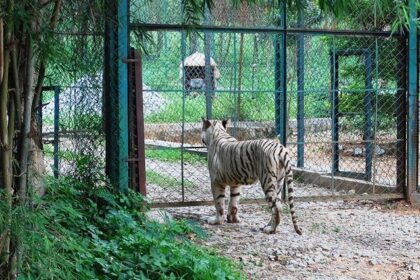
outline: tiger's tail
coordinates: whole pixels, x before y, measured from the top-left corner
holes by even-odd
[[[298,226],[297,224],[297,220],[294,207],[293,194],[294,189],[293,188],[293,173],[290,160],[287,149],[285,147],[284,150],[284,156],[282,157],[285,170],[286,183],[288,188],[288,194],[289,206],[292,220],[294,228],[297,234],[302,235],[302,231],[301,230]]]

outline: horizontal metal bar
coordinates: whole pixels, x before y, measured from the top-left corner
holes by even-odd
[[[395,91],[404,90],[403,88],[389,88],[369,89],[362,88],[358,89],[338,89],[333,92],[351,93],[356,93],[375,92],[379,91],[380,92],[391,92]],[[245,93],[273,94],[276,90],[242,90],[240,91],[232,89],[231,90],[227,89],[226,90],[221,89],[217,90],[214,90],[214,93]],[[308,94],[314,94],[316,93],[327,94],[333,91],[329,88],[323,88],[325,89],[319,88],[321,89],[315,89],[295,90],[292,89],[287,91],[287,93],[298,93],[302,92]],[[159,89],[157,86],[156,88],[144,89],[143,92],[152,92],[167,93],[165,92],[174,93],[182,93],[185,91],[182,89]],[[204,95],[204,90],[195,90],[194,92],[203,93]],[[278,91],[281,92],[283,91]]]
[[[332,195],[326,196],[314,196],[294,197],[294,200],[300,202],[325,201],[346,201],[369,200],[377,201],[386,200],[400,200],[405,198],[404,193],[389,193],[385,194],[379,194],[357,195],[333,196]],[[151,208],[159,208],[180,207],[203,206],[210,206],[214,205],[214,201],[188,201],[184,202],[161,202],[151,203]],[[240,204],[266,204],[267,202],[263,199],[245,199],[241,200]]]
[[[71,32],[57,31],[53,31],[53,34],[57,35],[70,36],[103,36],[105,35],[104,32],[94,32],[96,31],[88,32]]]
[[[337,56],[357,56],[364,55],[369,52],[371,52],[371,50],[369,49],[339,49],[341,50],[336,50],[333,52],[331,52]]]
[[[331,30],[296,28],[265,27],[231,27],[209,26],[203,25],[195,26],[180,24],[162,24],[140,23],[129,23],[129,30],[135,30],[158,31],[162,30],[171,31],[182,31],[186,30],[205,31],[224,32],[247,33],[285,33],[295,35],[299,34],[318,35],[327,35],[350,36],[370,36],[390,37],[401,38],[405,35],[393,33],[389,31],[365,31]]]
[[[102,135],[94,131],[90,130],[60,130],[59,133],[61,136],[70,135],[82,134],[93,135],[97,135],[99,136]],[[42,137],[49,137],[54,135],[54,132],[44,132],[43,134],[42,132]]]
[[[378,145],[385,144],[393,144],[397,142],[402,142],[406,140],[404,139],[387,139],[381,140],[377,139],[375,140],[365,140],[343,141],[303,141],[305,142],[289,141],[287,143],[288,145],[307,144],[329,144],[333,143],[342,144],[358,144],[362,145],[366,143],[374,143]],[[181,150],[182,148],[183,147],[177,147],[165,146],[150,144],[146,144],[147,147],[151,149],[158,150],[172,149],[177,150]],[[202,146],[187,146],[189,147],[184,147],[185,150],[186,148],[186,152],[193,152],[189,149],[205,149],[208,147]],[[308,137],[312,135],[309,133],[307,133]]]
[[[366,143],[374,143],[379,145],[382,144],[393,144],[396,142],[402,142],[406,140],[404,139],[393,139],[379,140],[375,139],[377,140],[367,140],[341,141],[307,141],[301,142],[293,141],[287,142],[288,145],[301,144],[329,144],[333,143],[338,144],[358,144],[362,145]],[[309,137],[312,135],[309,133],[307,133],[307,136]]]
[[[207,147],[205,146],[185,146],[181,147],[181,146],[176,147],[159,145],[151,144],[146,143],[145,146],[152,150],[164,150],[171,149],[180,150],[184,149],[186,153],[187,152],[191,152],[191,149],[207,149]]]

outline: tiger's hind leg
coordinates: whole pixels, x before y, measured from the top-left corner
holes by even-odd
[[[268,234],[276,233],[276,229],[280,222],[281,198],[281,189],[279,192],[278,187],[277,180],[274,176],[270,176],[260,181],[266,183],[262,186],[265,194],[265,198],[270,208],[272,213],[270,221],[262,230],[264,232]],[[281,180],[280,186],[282,186],[284,182],[284,176]]]
[[[238,216],[238,205],[240,197],[241,186],[231,186],[230,189],[230,197],[228,213],[227,218],[228,223],[239,223],[240,221],[239,217]]]
[[[213,225],[218,224],[223,224],[225,215],[224,216],[225,198],[225,186],[223,185],[212,182],[212,187],[211,185],[215,205],[216,209],[216,215],[217,216],[208,218],[208,223]]]

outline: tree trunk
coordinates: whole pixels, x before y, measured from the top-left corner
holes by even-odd
[[[34,69],[34,61],[33,44],[32,39],[29,35],[27,39],[26,51],[27,63],[26,68],[25,79],[24,102],[24,111],[19,148],[19,165],[20,175],[19,179],[18,192],[19,200],[22,205],[24,204],[26,199],[27,187],[28,155],[30,134],[32,109],[32,105],[34,97],[33,83]]]
[[[12,169],[12,143],[9,142],[9,126],[10,116],[8,115],[9,89],[9,75],[10,53],[8,48],[3,51],[4,56],[3,61],[3,76],[1,88],[0,98],[0,157],[2,161],[1,164],[1,187],[5,190],[6,210],[5,216],[6,218],[6,234],[3,249],[1,253],[1,262],[9,265],[10,249],[10,236],[11,214],[13,189],[12,188],[12,180],[13,176]],[[8,25],[6,33],[5,40],[7,44],[10,42],[10,28]]]
[[[21,82],[19,74],[18,52],[16,46],[16,45],[12,48],[11,53],[12,51],[11,55],[13,72],[13,79],[15,88],[14,95],[13,95],[16,113],[16,122],[19,126],[21,124],[22,120],[22,113],[21,106],[22,108],[21,99]]]

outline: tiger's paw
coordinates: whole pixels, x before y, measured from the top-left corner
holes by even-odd
[[[208,224],[213,225],[219,225],[223,224],[223,218],[219,217],[221,218],[217,217],[211,217],[207,219]]]
[[[263,228],[261,228],[262,231],[267,234],[273,234],[277,231],[275,229],[273,230],[271,226],[270,224],[270,226],[266,226]]]
[[[227,215],[227,222],[230,223],[240,223],[241,221],[241,219],[236,215]]]

